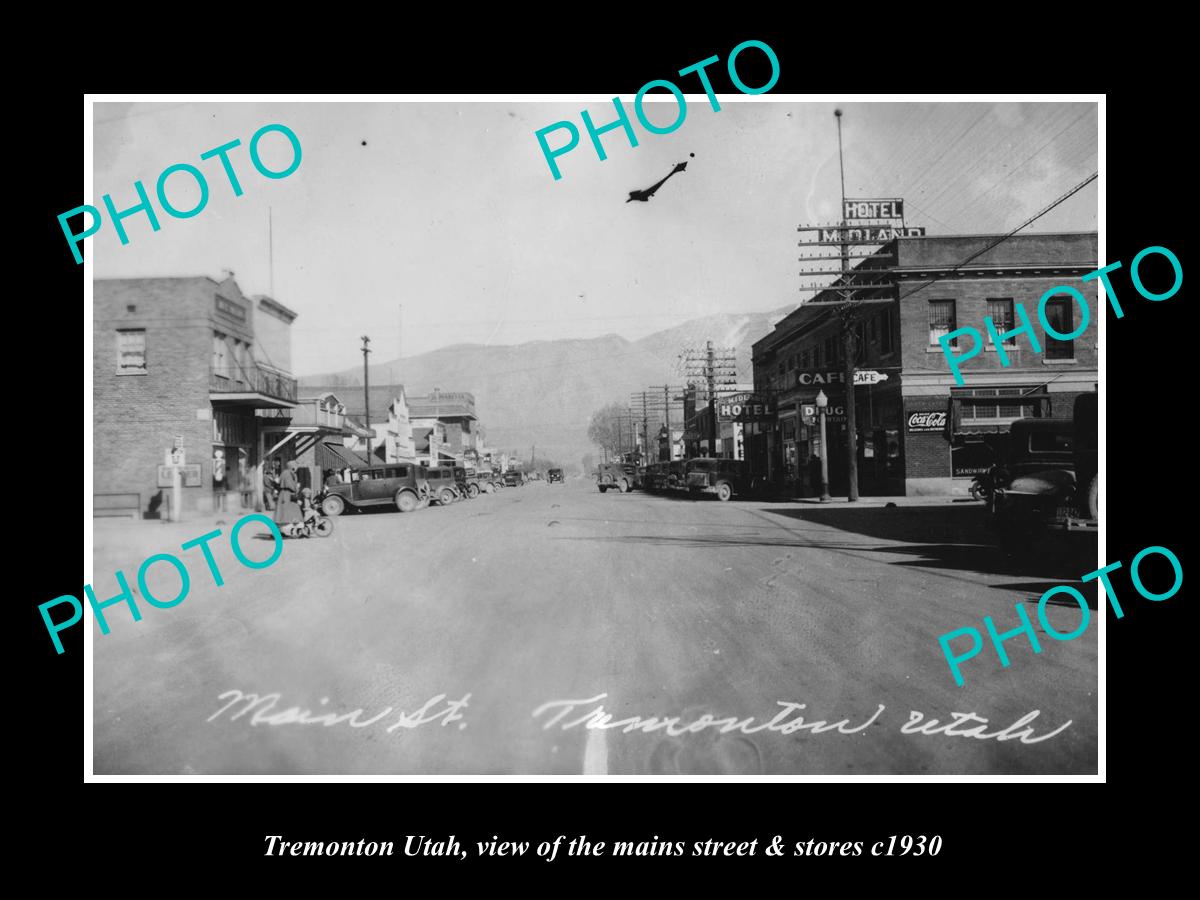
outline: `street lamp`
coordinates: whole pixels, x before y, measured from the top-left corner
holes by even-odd
[[[828,463],[828,450],[826,434],[826,409],[828,405],[828,398],[821,389],[815,399],[819,414],[821,453],[821,489],[820,502],[827,502],[832,499],[829,492]]]

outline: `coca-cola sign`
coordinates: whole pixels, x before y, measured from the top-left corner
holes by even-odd
[[[943,411],[932,411],[928,412],[911,412],[907,421],[907,429],[909,433],[934,432],[939,432],[945,429],[947,412]]]

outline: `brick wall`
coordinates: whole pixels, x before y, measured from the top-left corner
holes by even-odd
[[[906,295],[926,282],[918,279],[902,285],[900,308],[902,353],[905,371],[933,370],[951,375],[948,362],[939,345],[929,343],[930,301],[954,299],[958,328],[971,327],[979,330],[985,342],[985,348],[975,357],[958,364],[963,374],[1005,371],[1011,373],[1025,371],[1036,381],[1043,381],[1061,371],[1097,368],[1098,310],[1095,282],[1081,283],[1077,275],[1028,277],[977,277],[936,281],[910,298]],[[1074,342],[1074,362],[1048,360],[1045,350],[1048,344],[1059,343],[1046,335],[1037,317],[1038,302],[1045,292],[1062,284],[1078,288],[1087,300],[1091,312],[1088,327]],[[1010,365],[1004,367],[987,334],[983,319],[987,316],[987,299],[1010,299],[1023,306],[1043,352],[1034,353],[1027,334],[1017,335],[1015,348],[1006,348]],[[970,336],[960,336],[957,353],[965,353],[972,345]],[[1072,312],[1075,326],[1080,323],[1082,314],[1077,304]],[[1014,328],[1021,325],[1014,307]]]
[[[950,446],[942,432],[909,433],[907,429],[908,416],[915,412],[946,412],[949,397],[919,396],[905,398],[903,409],[903,449],[906,479],[919,478],[948,478],[952,475]]]
[[[213,312],[216,283],[206,278],[103,280],[94,281],[93,402],[93,468],[95,493],[138,493],[143,514],[157,493],[157,466],[163,463],[164,452],[181,435],[189,463],[201,464],[201,487],[183,487],[183,512],[207,512],[212,510],[212,421],[196,417],[199,410],[211,415],[208,381],[212,352]],[[117,375],[117,329],[145,328],[147,374]],[[250,331],[230,321],[221,328],[249,341]],[[222,295],[241,302],[241,294],[230,281],[220,287]],[[163,501],[171,490],[163,489]]]

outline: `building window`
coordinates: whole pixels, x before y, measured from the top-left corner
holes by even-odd
[[[955,300],[929,300],[929,345],[940,348],[939,338],[957,329],[956,319]],[[957,347],[957,337],[950,340],[950,346]]]
[[[123,329],[117,331],[117,375],[142,374],[147,374],[146,357],[145,329]]]
[[[819,344],[813,346],[812,351],[812,368],[820,368],[822,364],[821,352],[821,348]]]
[[[893,322],[893,311],[891,307],[883,309],[880,315],[880,333],[881,354],[886,355],[890,354],[895,350]]]
[[[993,423],[1010,422],[1015,419],[1035,417],[1039,402],[1029,398],[1032,393],[1044,394],[1035,388],[1015,386],[1003,388],[982,388],[953,392],[953,396],[962,397],[961,417],[964,421]]]
[[[811,359],[811,354],[810,349],[806,348],[800,352],[800,368],[807,369],[810,367]]]
[[[1014,311],[1012,299],[989,299],[986,301],[987,307],[987,315],[992,321],[998,333],[1004,333],[1014,329]],[[1005,339],[1002,345],[1006,348],[1016,346],[1016,337],[1012,336]]]
[[[832,335],[824,339],[824,351],[823,355],[827,366],[832,366],[840,364],[843,361],[841,344],[837,335]]]
[[[218,332],[214,332],[213,339],[212,364],[212,369],[215,374],[222,377],[228,377],[228,373],[227,368],[228,364],[227,359],[228,349],[226,343],[225,336]]]
[[[1076,330],[1073,321],[1073,302],[1066,298],[1053,298],[1046,303],[1046,320],[1053,331],[1062,334],[1068,334]],[[1071,360],[1075,359],[1074,348],[1074,340],[1058,340],[1045,333],[1044,351],[1045,359],[1064,360]]]

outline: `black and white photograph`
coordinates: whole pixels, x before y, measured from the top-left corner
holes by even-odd
[[[61,218],[64,255],[87,280],[89,587],[41,607],[49,647],[80,631],[86,652],[88,779],[581,777],[587,779],[801,776],[816,780],[1102,776],[1100,621],[1111,607],[1101,577],[1101,325],[1113,294],[1104,278],[1101,95],[781,95],[724,73],[715,94],[693,74],[611,100],[594,96],[97,99],[91,104],[89,204]],[[1176,258],[1157,251],[1123,264],[1121,302],[1145,305],[1126,280],[1133,266],[1147,292],[1168,296]],[[1146,557],[1147,584],[1179,561]]]

